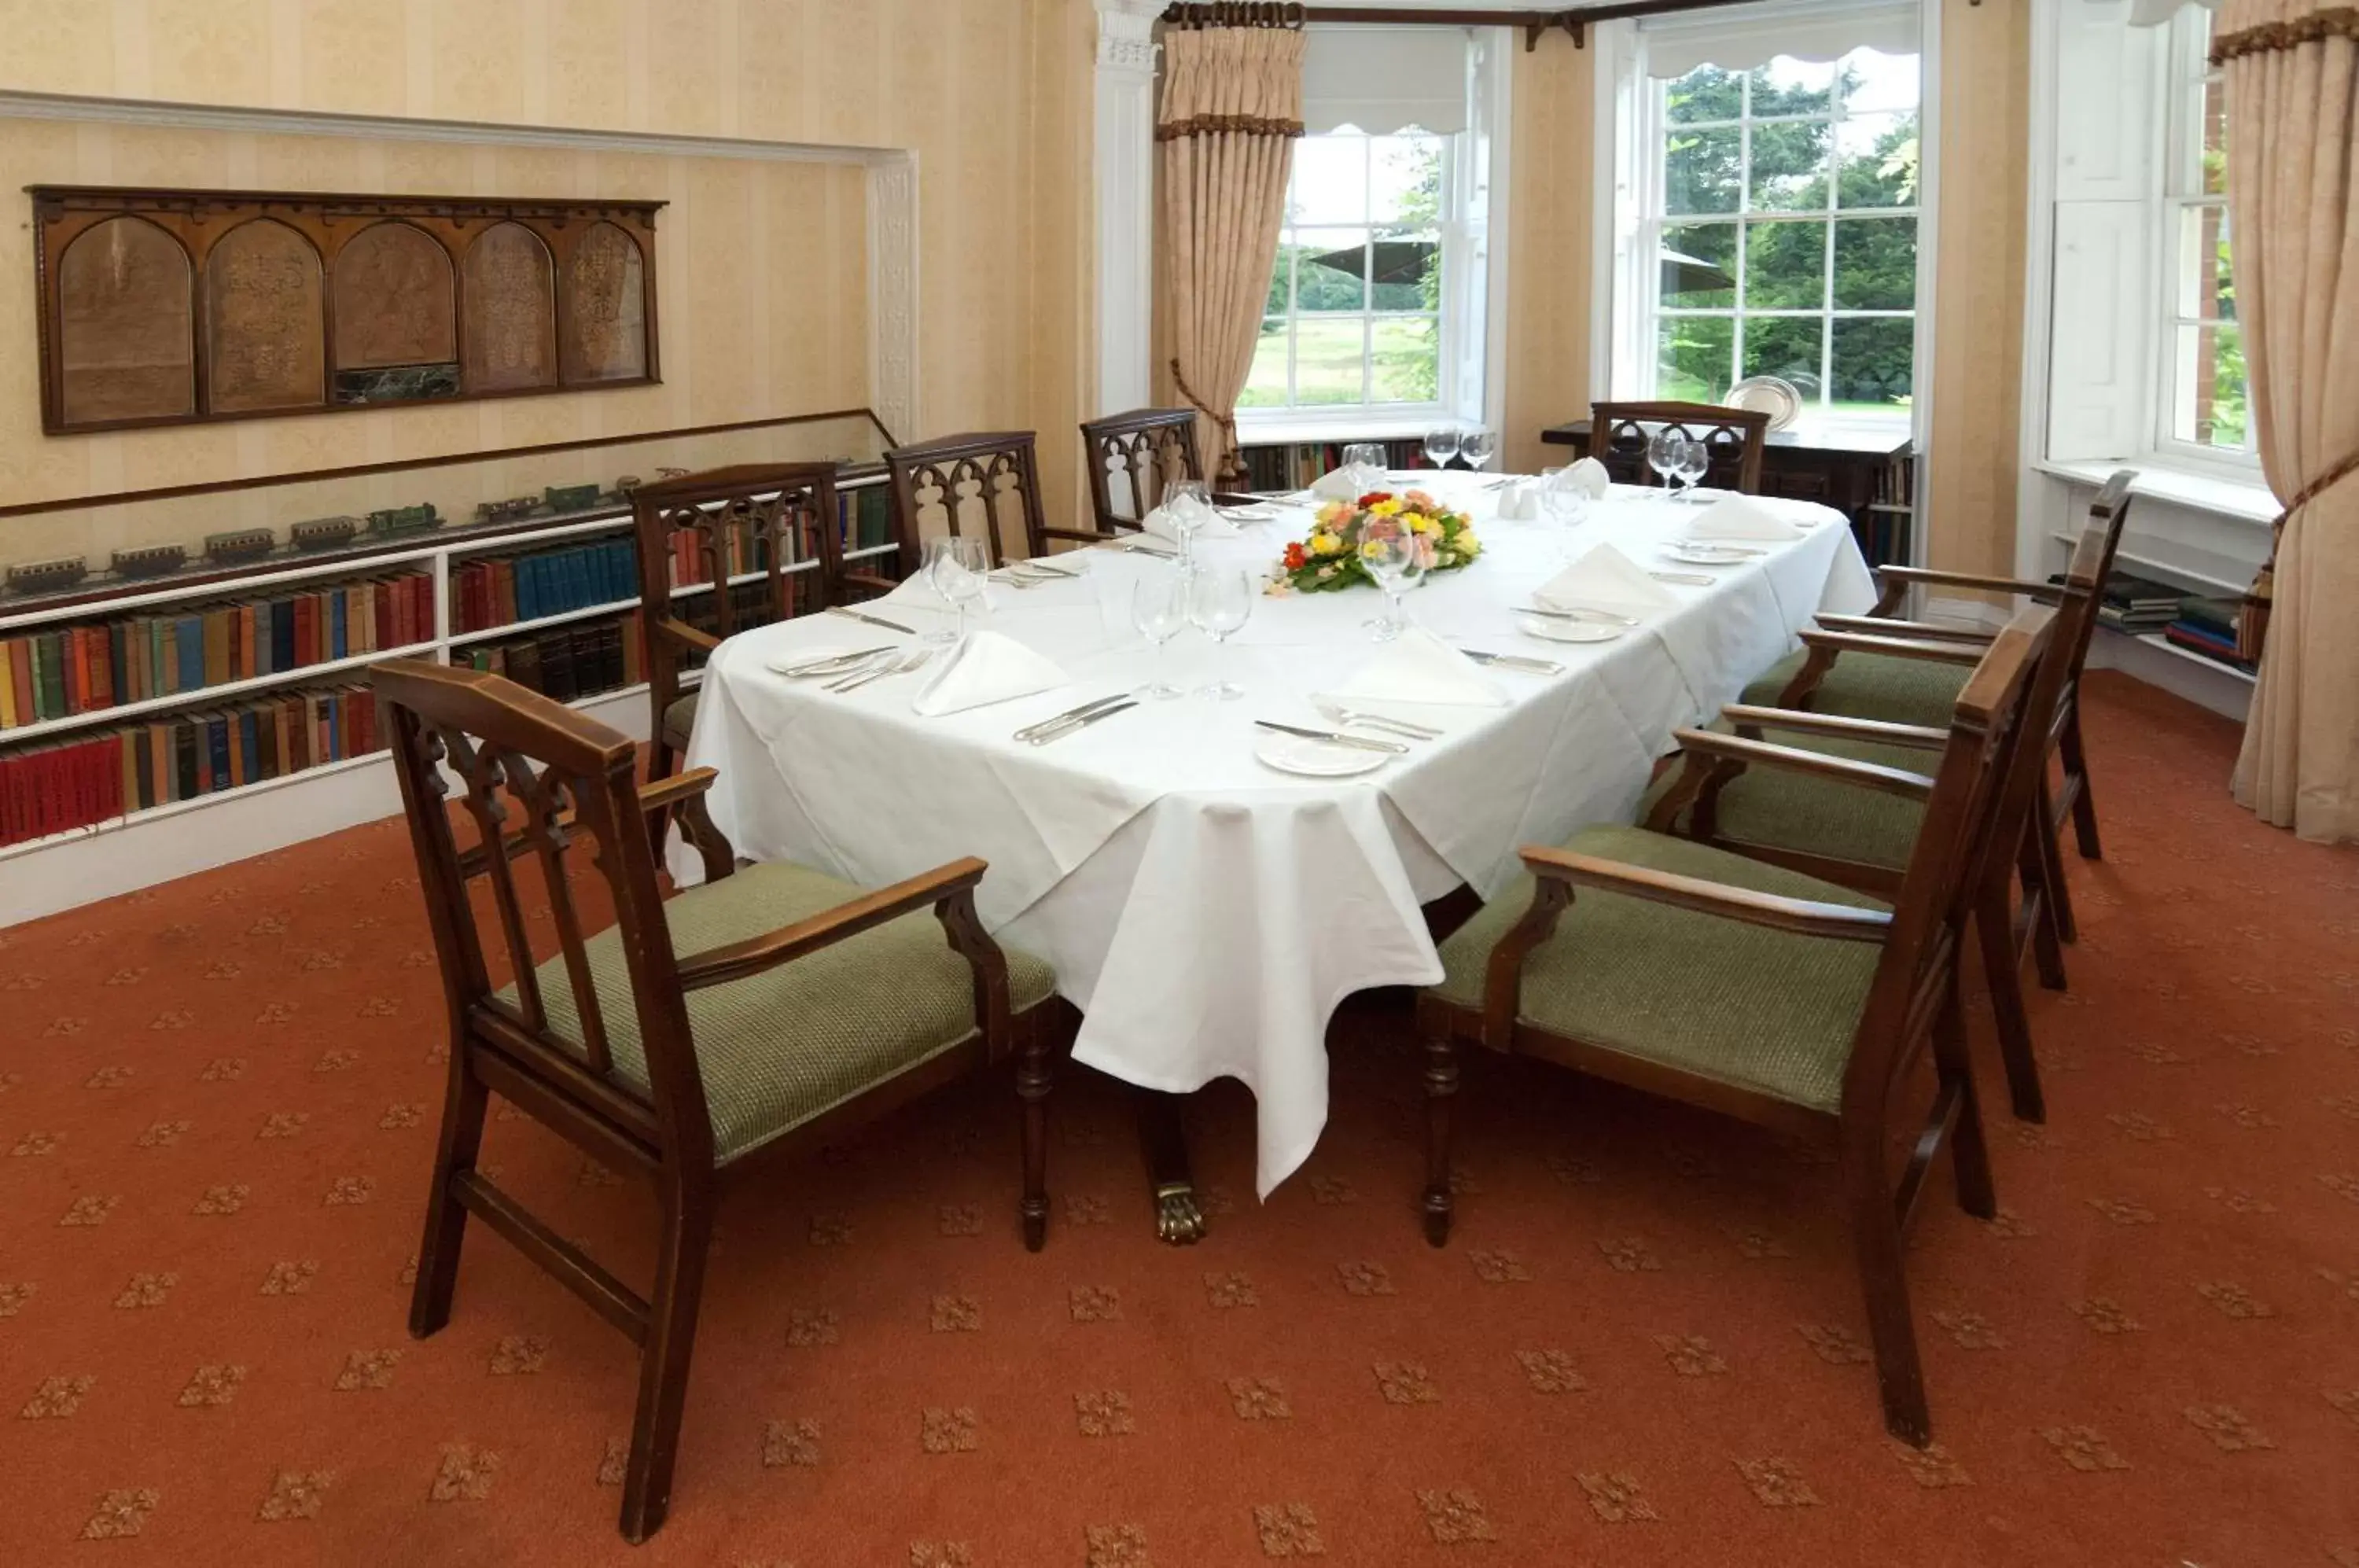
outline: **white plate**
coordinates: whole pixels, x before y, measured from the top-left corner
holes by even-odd
[[[1272,735],[1258,742],[1254,754],[1263,764],[1289,774],[1327,778],[1352,776],[1370,772],[1383,767],[1394,754],[1364,750],[1303,737]]]
[[[1587,620],[1570,620],[1526,615],[1517,617],[1516,626],[1527,635],[1550,641],[1565,643],[1600,643],[1616,639],[1625,635],[1627,628],[1616,625]]]
[[[1664,554],[1670,559],[1688,564],[1718,566],[1741,565],[1761,559],[1766,552],[1756,550],[1721,545],[1673,541],[1664,547]]]

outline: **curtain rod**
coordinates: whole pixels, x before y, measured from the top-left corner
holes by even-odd
[[[1161,16],[1167,26],[1181,27],[1266,27],[1299,29],[1310,22],[1451,27],[1522,27],[1527,53],[1550,31],[1562,29],[1578,48],[1584,48],[1588,24],[1745,4],[1747,0],[1630,0],[1597,6],[1556,10],[1416,8],[1255,3],[1245,0],[1202,0],[1169,5]]]

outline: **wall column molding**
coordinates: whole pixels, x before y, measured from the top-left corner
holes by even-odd
[[[1096,313],[1099,344],[1094,414],[1104,414],[1143,406],[1149,402],[1152,306],[1155,76],[1158,47],[1152,36],[1161,0],[1094,0],[1100,24],[1094,78],[1094,178],[1096,206]]]

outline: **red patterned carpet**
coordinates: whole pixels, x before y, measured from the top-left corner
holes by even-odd
[[[634,1371],[627,1343],[480,1226],[471,1233],[452,1326],[424,1344],[405,1335],[407,1288],[440,1090],[437,989],[402,835],[387,822],[0,936],[0,1563],[699,1564],[1174,1568],[1314,1557],[1352,1563],[2359,1564],[2359,860],[2257,827],[2226,799],[2230,726],[2116,677],[2091,678],[2093,768],[2112,857],[2074,870],[2084,930],[2069,996],[2034,994],[2054,1114],[2048,1128],[1993,1124],[2003,1214],[1989,1225],[1929,1203],[1910,1269],[1940,1446],[1920,1455],[1883,1437],[1831,1174],[1758,1133],[1520,1063],[1470,1063],[1459,1237],[1430,1251],[1415,1225],[1417,1083],[1397,1003],[1355,1006],[1337,1026],[1335,1115],[1319,1155],[1265,1208],[1252,1204],[1245,1100],[1216,1090],[1194,1108],[1200,1175],[1216,1190],[1215,1234],[1193,1251],[1156,1245],[1124,1103],[1101,1080],[1069,1071],[1052,1105],[1055,1226],[1038,1257],[1016,1241],[1014,1097],[998,1083],[951,1092],[820,1158],[749,1171],[724,1200],[670,1523],[636,1552],[613,1533]],[[501,1179],[639,1277],[649,1205],[530,1122],[505,1120],[489,1136]]]

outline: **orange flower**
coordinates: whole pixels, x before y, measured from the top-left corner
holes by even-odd
[[[1285,551],[1284,563],[1287,570],[1291,571],[1299,570],[1306,564],[1307,558],[1304,547],[1299,541],[1288,544]]]

